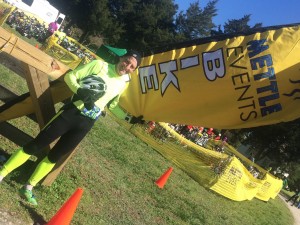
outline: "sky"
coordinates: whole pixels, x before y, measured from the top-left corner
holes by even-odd
[[[216,5],[217,13],[218,15],[213,18],[213,22],[218,26],[220,24],[223,29],[223,25],[229,20],[242,18],[244,15],[251,14],[249,25],[252,26],[257,23],[262,23],[264,27],[268,26],[281,25],[295,23],[300,23],[300,0],[219,0]],[[175,2],[179,7],[179,11],[183,10],[184,11],[188,8],[190,4],[195,2],[198,0],[175,0]],[[207,4],[210,0],[199,0],[202,10]]]

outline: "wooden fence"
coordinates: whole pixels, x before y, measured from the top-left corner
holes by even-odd
[[[29,116],[33,121],[38,123],[41,130],[55,114],[54,104],[70,97],[71,93],[62,80],[63,76],[69,69],[67,66],[54,59],[37,48],[29,44],[11,33],[0,27],[0,63],[25,79],[29,90],[28,95],[18,96],[0,84],[0,99],[3,103],[0,107],[0,134],[4,137],[21,146],[30,141],[33,137],[25,133],[18,128],[11,125],[7,120],[25,116]],[[59,161],[54,168],[42,182],[43,185],[51,185],[62,169],[68,160],[74,152],[73,150],[71,153]],[[52,147],[49,145],[46,152]]]

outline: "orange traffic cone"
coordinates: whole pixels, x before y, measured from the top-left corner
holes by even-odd
[[[155,182],[159,188],[163,188],[167,181],[173,169],[171,166],[159,179]]]
[[[82,195],[83,191],[81,188],[78,188],[68,200],[68,201],[64,203],[64,204],[59,210],[46,225],[69,225],[71,221],[76,209]]]

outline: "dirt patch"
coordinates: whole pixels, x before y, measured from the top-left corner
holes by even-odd
[[[27,225],[23,223],[25,222],[23,221],[18,220],[17,215],[17,213],[15,212],[7,212],[3,210],[0,209],[0,225]],[[33,222],[31,223],[26,223],[29,225],[35,224]]]

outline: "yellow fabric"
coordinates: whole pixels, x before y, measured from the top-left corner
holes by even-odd
[[[283,185],[283,181],[279,179],[276,178],[268,173],[267,173],[263,184],[258,192],[255,197],[262,200],[267,201],[271,198],[274,199],[279,193]]]
[[[282,180],[276,178],[269,174],[267,174],[261,179],[257,179],[253,177],[250,173],[237,158],[233,158],[232,162],[227,166],[226,170],[218,180],[218,182],[211,187],[211,189],[224,196],[237,201],[250,200],[255,197],[264,201],[268,201],[270,198],[274,199],[280,191],[282,186]]]
[[[231,157],[227,155],[203,148],[188,140],[184,139],[177,133],[173,130],[165,123],[160,123],[160,125],[170,133],[174,137],[182,142],[187,145],[197,153],[201,153],[207,155],[200,160],[209,165],[214,172],[214,177],[216,178],[210,188],[216,192],[224,196],[236,201],[250,200],[255,197],[265,201],[267,201],[271,198],[275,198],[281,189],[283,181],[269,174],[266,170],[255,164],[244,156],[231,146],[225,143],[226,152],[231,152],[234,157]],[[248,170],[245,166],[253,165],[260,173],[261,179],[255,178]],[[181,160],[187,157],[178,155],[176,160]],[[194,173],[196,172],[188,170],[188,173]],[[216,159],[211,160],[212,155]],[[202,174],[198,174],[198,176],[203,176]],[[242,164],[240,160],[244,160]],[[167,154],[171,154],[168,151]]]
[[[166,123],[158,123],[150,133],[147,133],[148,129],[148,125],[131,125],[119,119],[115,118],[121,125],[125,127],[136,136],[152,147],[166,158],[171,161],[185,172],[201,185],[212,190],[221,195],[235,201],[251,200],[256,198],[267,202],[270,198],[274,199],[278,194],[281,189],[283,181],[271,175],[265,170],[246,158],[239,159],[239,154],[235,155],[237,152],[233,147],[227,144],[225,146],[225,152],[231,152],[232,156],[212,150],[204,148],[186,139],[168,126]],[[248,170],[249,165],[255,166],[260,174],[260,178],[255,178]],[[167,141],[163,138],[168,137]]]
[[[143,58],[138,74],[133,74],[131,84],[120,100],[121,107],[136,116],[143,115],[146,120],[195,125],[225,129],[232,129],[258,126],[293,120],[299,117],[300,113],[299,88],[300,52],[300,26],[296,25],[245,36],[239,36],[225,39],[221,41],[211,41],[207,43],[168,51]]]
[[[239,161],[237,158],[233,158],[230,164],[226,168],[225,172],[220,176],[218,180],[211,188],[211,189],[224,196],[236,201],[249,200],[253,199],[253,198],[260,189],[262,185],[262,181],[254,178],[248,171]]]

